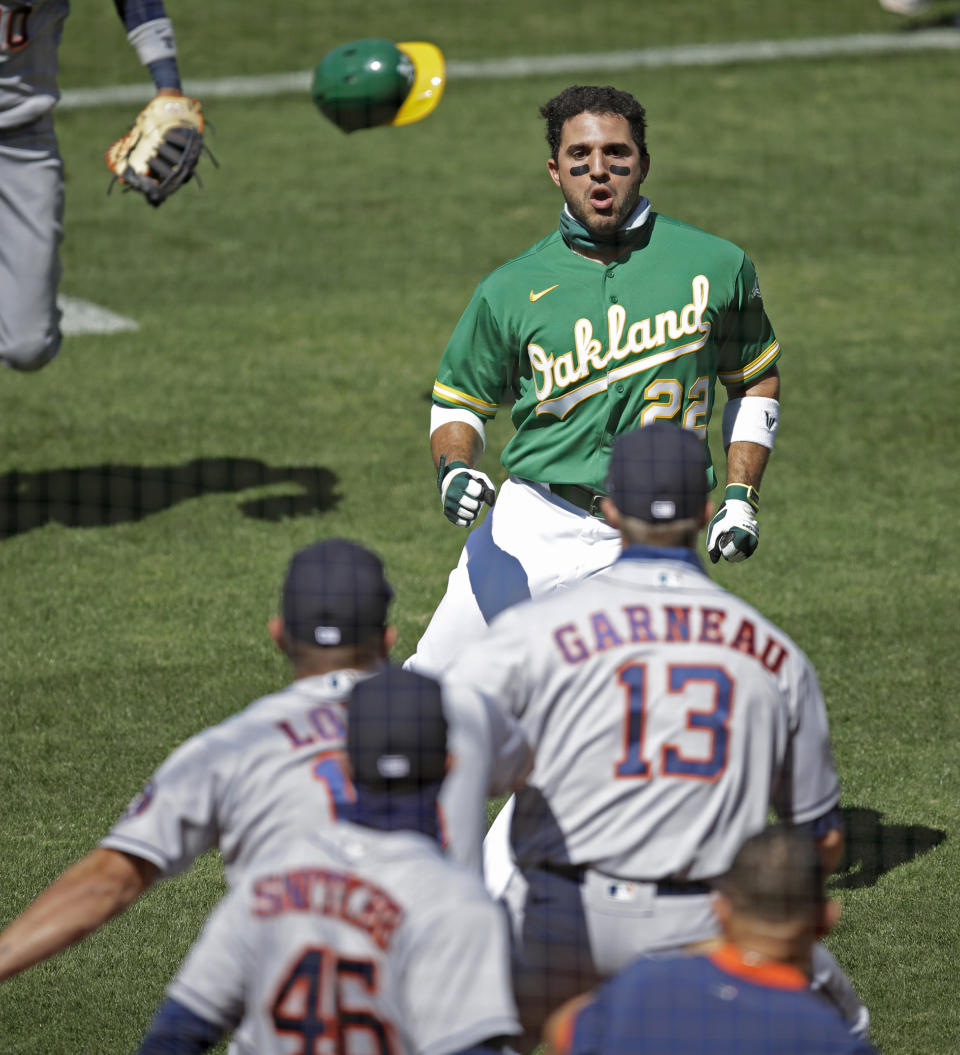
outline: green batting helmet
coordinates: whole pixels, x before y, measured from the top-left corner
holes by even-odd
[[[445,72],[443,55],[435,45],[423,42],[394,43],[386,39],[368,38],[341,45],[328,53],[316,67],[312,92],[314,101],[322,113],[345,132],[385,125],[403,125],[425,118],[438,104],[443,91]]]

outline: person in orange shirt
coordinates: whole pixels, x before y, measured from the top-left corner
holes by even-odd
[[[868,1041],[851,1033],[835,1008],[809,988],[812,945],[832,928],[839,916],[839,905],[826,897],[824,872],[813,839],[785,826],[773,826],[745,840],[726,875],[715,882],[714,907],[723,937],[690,955],[640,959],[592,993],[566,1003],[545,1024],[546,1055],[700,1055],[708,1051],[713,1055],[876,1055]]]

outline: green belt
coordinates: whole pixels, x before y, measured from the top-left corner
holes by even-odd
[[[550,483],[550,492],[590,514],[600,519],[605,519],[600,509],[600,500],[605,497],[602,493],[596,492],[582,485],[574,484],[558,484]]]

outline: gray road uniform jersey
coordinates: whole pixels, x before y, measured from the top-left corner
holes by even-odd
[[[59,46],[64,22],[69,12],[69,0],[27,0],[27,2],[0,3],[0,131],[24,126],[51,112],[59,96],[57,83]]]
[[[437,843],[414,832],[376,832],[344,821],[321,835],[300,841],[281,855],[264,858],[218,906],[166,993],[196,1014],[234,1034],[233,1049],[240,1055],[286,1055],[307,1051],[391,1053],[395,1055],[449,1055],[493,1037],[520,1032],[510,986],[508,930],[500,908],[488,897],[479,877],[445,859]]]
[[[518,866],[505,891],[519,950],[518,1001],[524,1014],[524,984],[542,988],[542,976],[562,972],[572,991],[551,990],[558,999],[589,987],[643,951],[664,950],[712,936],[716,929],[705,881],[724,872],[744,838],[764,828],[771,805],[786,823],[814,822],[837,805],[839,790],[829,742],[826,710],[814,669],[796,644],[755,609],[710,580],[691,551],[629,547],[618,561],[568,592],[537,599],[508,610],[492,622],[489,633],[464,653],[445,678],[459,692],[486,693],[519,720],[536,754],[533,771],[517,796],[510,830],[512,849]]]
[[[217,846],[221,851],[227,883],[259,857],[287,846],[292,839],[336,821],[338,803],[352,800],[353,790],[345,770],[346,701],[356,680],[367,675],[352,671],[339,671],[297,680],[282,691],[261,698],[227,720],[190,738],[166,759],[100,844],[151,861],[165,878],[184,871],[204,852]],[[506,790],[523,774],[530,752],[516,722],[485,702],[465,700],[447,713],[454,763],[440,799],[451,856],[479,871],[486,797]]]
[[[69,5],[65,0],[36,0],[25,3],[0,2],[0,364],[28,371],[41,367],[57,354],[61,339],[57,289],[61,274],[59,248],[63,235],[64,194],[62,164],[54,129],[52,110],[57,99],[58,48]]]

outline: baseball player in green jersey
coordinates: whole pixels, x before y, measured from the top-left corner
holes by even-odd
[[[445,516],[462,527],[472,526],[486,502],[497,507],[469,538],[443,600],[407,666],[439,674],[494,615],[521,599],[567,586],[611,564],[618,555],[617,534],[603,519],[598,505],[613,439],[622,431],[670,420],[707,438],[717,379],[728,391],[722,430],[727,456],[727,484],[723,502],[709,527],[706,547],[712,560],[740,561],[752,555],[758,543],[758,490],[779,422],[779,346],[765,311],[753,263],[735,244],[655,212],[640,190],[651,165],[645,142],[645,110],[632,95],[609,87],[573,86],[542,106],[551,153],[546,167],[566,200],[558,229],[482,280],[447,344],[433,392],[431,444]],[[510,475],[497,496],[491,479],[475,468],[484,449],[484,427],[507,395],[513,396],[512,420],[516,431],[500,458]],[[717,482],[708,454],[709,483]]]

